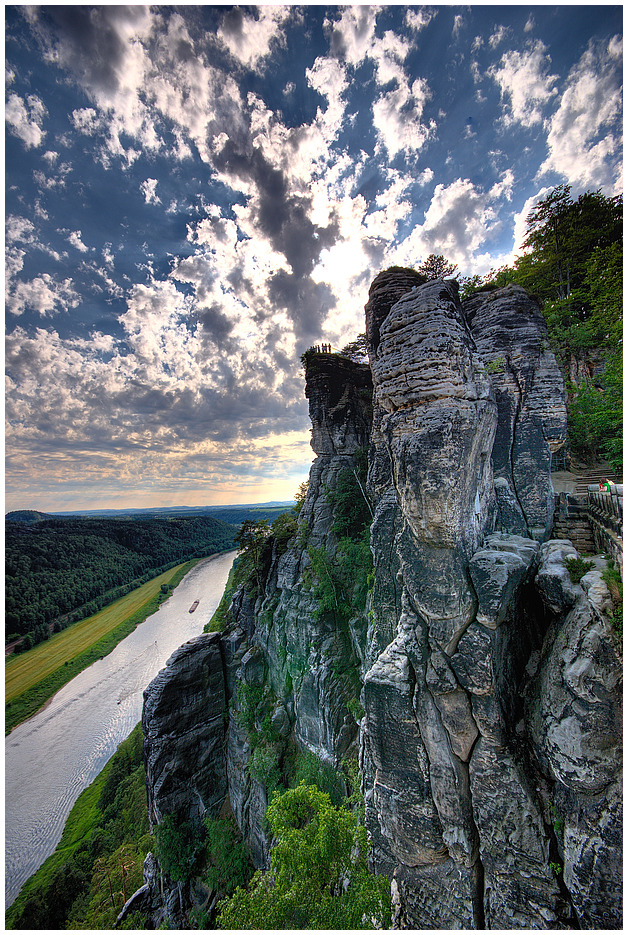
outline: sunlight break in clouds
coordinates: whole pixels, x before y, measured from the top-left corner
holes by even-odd
[[[364,329],[364,305],[373,276],[391,264],[418,266],[429,253],[443,253],[468,276],[509,261],[526,214],[541,194],[563,181],[618,190],[621,146],[620,17],[611,7],[534,8],[534,17],[518,8],[498,8],[400,7],[55,6],[6,7],[7,136],[6,140],[7,488],[10,505],[43,508],[214,502],[289,499],[310,466],[309,423],[299,356],[312,342],[341,346]],[[578,48],[555,45],[568,26]]]

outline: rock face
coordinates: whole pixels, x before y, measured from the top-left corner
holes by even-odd
[[[546,636],[539,670],[529,690],[528,721],[536,757],[544,776],[554,787],[552,810],[560,859],[564,866],[564,879],[582,929],[613,929],[621,923],[622,784],[621,717],[622,684],[618,640],[603,612],[608,594],[599,570],[590,571],[577,586],[567,582],[556,560],[557,552],[547,543],[538,577],[543,577],[543,594],[550,611],[556,614],[556,606],[570,607],[566,616],[560,614]],[[567,592],[562,602],[554,595]]]
[[[194,816],[227,798],[258,867],[269,865],[264,823],[271,769],[283,762],[291,743],[335,767],[358,751],[374,870],[391,879],[396,928],[621,928],[621,668],[617,639],[605,614],[608,604],[599,567],[573,585],[564,562],[577,554],[569,541],[549,541],[554,503],[550,474],[552,457],[565,440],[564,392],[537,304],[515,286],[480,294],[461,304],[456,283],[393,268],[375,278],[365,310],[370,367],[330,354],[306,354],[306,381],[316,454],[297,534],[283,552],[273,543],[262,588],[254,595],[236,592],[230,610],[235,622],[226,632],[181,649],[147,691],[145,715],[151,813],[155,821],[173,809]],[[351,476],[358,481],[368,447],[368,482],[354,489],[370,501],[372,566],[368,593],[349,615],[322,610],[315,585],[315,560],[336,571],[343,561],[335,494]],[[174,724],[184,698],[190,701],[189,727]]]
[[[414,928],[536,927],[569,915],[548,863],[549,845],[540,807],[510,744],[518,714],[518,694],[534,631],[527,626],[520,606],[534,570],[538,546],[523,523],[492,536],[498,506],[494,480],[496,448],[512,447],[517,418],[505,419],[492,387],[490,375],[470,329],[453,282],[438,280],[421,285],[398,300],[379,324],[379,343],[370,349],[376,402],[382,409],[380,428],[391,466],[387,503],[375,513],[373,541],[380,539],[379,523],[390,528],[390,504],[397,502],[395,549],[398,560],[397,586],[401,594],[401,610],[391,642],[364,677],[363,767],[369,829],[374,840],[373,867],[392,875],[396,883],[397,925]],[[385,602],[380,615],[390,619],[390,602]],[[376,619],[380,614],[375,591],[372,609]],[[520,840],[513,840],[512,828],[520,827]]]
[[[224,739],[225,690],[219,634],[213,634],[192,639],[178,648],[145,691],[142,722],[150,817],[151,826],[159,823],[165,815],[200,817],[218,812],[227,794],[226,774],[223,745]]]
[[[479,353],[489,374],[498,408],[498,424],[492,459],[494,472],[498,515],[497,528],[540,539],[548,539],[553,517],[553,491],[550,475],[552,453],[559,453],[566,441],[565,396],[563,382],[553,355],[549,349],[546,326],[537,303],[522,287],[510,285],[502,289],[478,293],[464,302],[464,311]]]

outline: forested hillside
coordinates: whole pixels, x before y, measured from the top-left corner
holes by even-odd
[[[31,645],[49,632],[49,625],[53,620],[57,629],[88,615],[169,567],[189,559],[227,550],[233,546],[236,529],[227,523],[210,517],[164,519],[98,519],[75,517],[45,517],[36,522],[13,521],[14,514],[8,514],[5,523],[6,583],[6,625],[7,641],[16,634],[31,634],[24,642]]]
[[[560,185],[536,204],[526,219],[526,236],[520,247],[525,250],[513,266],[494,271],[483,281],[477,277],[464,283],[463,294],[516,282],[538,297],[548,325],[550,342],[565,379],[568,395],[568,432],[572,456],[587,463],[604,457],[617,471],[622,469],[622,380],[623,254],[623,202],[621,196],[606,198],[600,191],[583,193],[574,201],[569,185]]]

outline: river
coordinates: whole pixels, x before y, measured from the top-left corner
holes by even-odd
[[[60,690],[46,707],[26,722],[15,728],[5,740],[5,906],[10,906],[24,883],[54,850],[60,839],[68,815],[79,795],[94,779],[141,718],[144,690],[178,646],[201,633],[221,599],[235,551],[202,560],[187,574],[168,599],[109,654],[86,669]],[[192,614],[188,611],[196,599],[200,605]]]

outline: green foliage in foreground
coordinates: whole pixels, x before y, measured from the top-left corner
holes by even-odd
[[[167,815],[163,818],[156,830],[157,855],[161,869],[173,882],[187,882],[196,875],[204,842],[200,826],[192,821],[177,822],[174,816]]]
[[[238,887],[233,896],[219,903],[218,926],[224,929],[369,929],[389,926],[391,917],[390,885],[386,877],[370,875],[366,861],[368,846],[366,829],[357,823],[356,816],[346,808],[333,807],[330,797],[313,786],[300,785],[281,794],[276,791],[266,814],[269,827],[276,840],[271,856],[270,872],[256,871],[248,890]]]
[[[230,622],[229,609],[235,587],[235,577],[236,565],[240,559],[236,558],[229,572],[224,591],[218,606],[210,619],[204,628],[203,633],[222,632]]]
[[[232,893],[237,887],[246,885],[252,873],[246,849],[241,838],[241,833],[232,817],[223,819],[205,819],[206,837],[206,855],[205,880],[208,886],[223,895]]]
[[[5,707],[5,734],[9,733],[14,727],[31,717],[58,691],[73,678],[94,662],[108,654],[142,622],[157,610],[159,606],[170,595],[159,592],[113,630],[86,650],[29,689],[7,703]],[[173,589],[199,560],[184,564],[175,574],[169,583]]]
[[[34,929],[53,930],[66,928],[93,929],[111,929],[124,902],[142,883],[143,859],[154,843],[149,833],[142,748],[144,742],[139,723],[127,740],[123,742],[102,772],[80,796],[71,811],[58,847],[26,884],[15,902],[6,912],[6,927],[10,929]],[[136,928],[141,920],[135,918]]]
[[[273,555],[277,558],[287,550],[289,542],[298,532],[297,511],[294,509],[278,515],[270,525],[267,520],[245,521],[242,525],[235,538],[239,553],[233,579],[233,589],[242,586],[254,598],[262,592]]]

